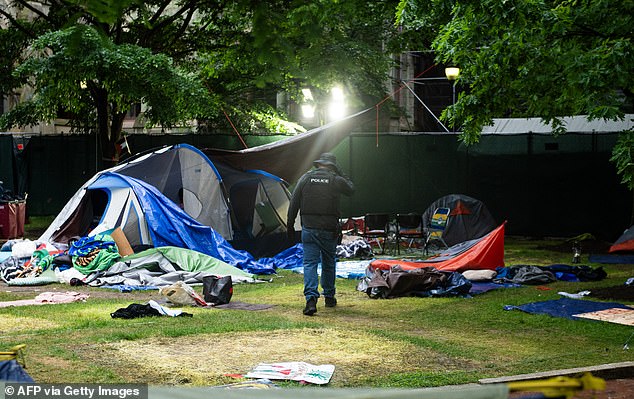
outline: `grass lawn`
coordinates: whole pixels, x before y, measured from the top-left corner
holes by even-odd
[[[148,318],[128,320],[112,319],[110,313],[131,303],[145,303],[150,299],[161,299],[157,292],[120,293],[100,288],[72,287],[59,284],[10,290],[0,282],[0,301],[29,299],[44,291],[81,291],[91,295],[86,303],[0,308],[0,351],[22,343],[26,344],[27,371],[39,383],[115,383],[128,382],[175,385],[217,385],[237,381],[230,375],[243,374],[260,362],[303,361],[314,364],[334,364],[336,368],[330,387],[426,387],[470,383],[484,378],[633,360],[631,352],[622,348],[634,330],[630,327],[611,323],[555,318],[504,310],[504,306],[559,298],[558,291],[574,292],[623,284],[632,274],[632,265],[605,265],[609,277],[603,281],[581,283],[559,282],[549,284],[546,291],[533,286],[492,291],[469,298],[403,298],[375,300],[356,290],[357,281],[339,279],[337,283],[339,306],[325,309],[321,300],[315,317],[303,317],[302,275],[281,270],[264,283],[235,285],[233,301],[273,305],[271,309],[257,311],[184,308],[193,318]],[[571,263],[571,254],[536,248],[546,242],[506,238],[505,259],[507,265]]]

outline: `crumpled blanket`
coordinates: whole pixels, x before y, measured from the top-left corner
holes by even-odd
[[[95,271],[101,270],[106,270],[117,261],[121,258],[116,244],[111,236],[107,234],[97,234],[94,236],[89,236],[83,237],[73,243],[67,252],[71,257],[75,268],[84,274],[89,274]]]
[[[84,301],[89,298],[90,295],[76,292],[66,291],[68,292],[44,292],[38,295],[33,299],[0,302],[0,308],[15,306],[39,305],[50,304],[59,304],[76,302],[80,301]]]
[[[0,278],[5,282],[9,281],[20,276],[23,271],[23,267],[25,263],[28,259],[11,256],[12,257],[7,258],[4,262],[0,263]]]
[[[336,251],[336,256],[339,258],[372,258],[373,256],[372,247],[368,242],[361,238],[360,238],[348,243],[343,243],[337,246]]]

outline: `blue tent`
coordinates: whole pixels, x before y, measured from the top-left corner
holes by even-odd
[[[142,155],[116,167],[98,173],[86,182],[71,199],[39,240],[65,244],[75,237],[90,236],[117,228],[121,229],[133,248],[171,246],[191,249],[214,257],[254,274],[272,274],[279,260],[271,258],[256,261],[254,256],[271,256],[295,244],[286,237],[286,214],[290,195],[284,181],[263,171],[238,171],[226,165],[215,164],[196,148],[183,144],[165,148]],[[259,248],[251,242],[261,240]],[[252,250],[266,248],[268,253]]]

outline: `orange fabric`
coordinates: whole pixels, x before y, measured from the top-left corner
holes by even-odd
[[[398,265],[405,270],[409,270],[427,267],[433,267],[438,270],[447,271],[460,271],[480,269],[485,269],[494,270],[498,267],[504,266],[504,224],[502,224],[466,251],[448,260],[436,262],[417,262],[388,259],[377,259],[369,265],[374,269],[388,270],[393,266]]]
[[[611,253],[615,252],[624,251],[629,252],[634,251],[634,240],[630,240],[615,244],[610,247],[608,252]]]
[[[454,209],[450,212],[450,216],[463,215],[467,215],[472,214],[471,210],[460,200],[458,200]]]

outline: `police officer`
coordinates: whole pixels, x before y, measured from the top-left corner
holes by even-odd
[[[320,280],[326,307],[336,307],[335,288],[336,267],[335,256],[339,230],[339,201],[341,193],[349,197],[354,191],[354,186],[351,180],[340,172],[335,155],[331,153],[323,153],[314,163],[315,168],[303,175],[299,180],[293,192],[287,216],[287,222],[289,237],[294,235],[293,227],[298,211],[301,211],[304,279],[304,295],[306,299],[306,305],[303,311],[303,315],[313,315],[317,310],[316,304],[320,295],[318,289],[318,265],[321,261],[322,268]]]

